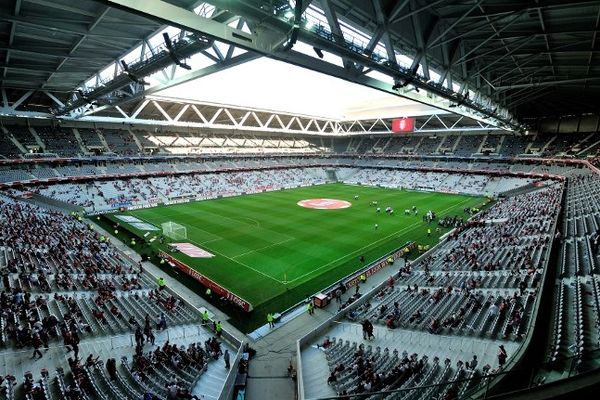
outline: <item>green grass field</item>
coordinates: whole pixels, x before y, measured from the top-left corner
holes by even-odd
[[[483,199],[479,197],[409,191],[339,184],[315,186],[138,210],[109,216],[114,222],[117,215],[132,215],[159,228],[163,222],[172,221],[187,227],[187,241],[214,254],[213,258],[192,258],[180,253],[172,253],[176,258],[250,302],[257,311],[281,311],[360,268],[359,256],[364,255],[367,261],[372,261],[412,240],[425,244],[437,244],[439,234],[426,237],[427,224],[422,221],[423,214],[430,208],[441,217],[447,215],[463,215],[463,208],[481,205]],[[328,198],[350,201],[353,205],[347,209],[329,210],[306,209],[297,205],[298,201],[312,198]],[[420,211],[418,216],[404,216],[404,210],[416,205]],[[376,199],[382,210],[379,214],[368,203]],[[144,233],[122,222],[122,226],[140,236]],[[389,205],[396,210],[392,217],[383,211]],[[153,248],[166,248],[155,240]]]

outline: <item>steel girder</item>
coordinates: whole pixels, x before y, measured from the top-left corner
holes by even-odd
[[[299,29],[298,36],[299,40],[336,55],[345,60],[361,66],[368,71],[376,71],[392,77],[406,86],[417,87],[428,91],[427,95],[408,95],[406,90],[397,91],[388,85],[366,77],[354,68],[341,68],[329,63],[291,51],[281,51],[281,45],[286,42],[293,27],[291,22],[277,13],[276,9],[263,4],[261,8],[249,2],[224,0],[208,0],[217,7],[230,11],[254,21],[253,31],[248,33],[194,14],[165,1],[158,0],[151,3],[139,2],[132,0],[103,0],[104,3],[183,29],[208,35],[218,40],[276,59],[288,62],[382,90],[395,95],[401,95],[422,103],[432,105],[450,112],[460,113],[485,122],[506,127],[520,128],[516,120],[506,113],[499,115],[500,107],[494,105],[488,100],[478,104],[463,94],[454,92],[422,76],[417,76],[415,70],[400,67],[395,60],[391,61],[377,57],[365,55],[365,48],[339,39],[336,34],[318,27],[312,30]],[[460,91],[466,93],[467,88],[463,85]]]

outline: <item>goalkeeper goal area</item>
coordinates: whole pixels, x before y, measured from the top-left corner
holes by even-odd
[[[163,235],[173,240],[187,239],[187,230],[185,226],[176,223],[171,221],[160,224],[162,225],[162,231]]]

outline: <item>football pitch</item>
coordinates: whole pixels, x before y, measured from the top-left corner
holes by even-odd
[[[433,210],[438,216],[457,215],[468,217],[463,210],[467,207],[482,206],[483,197],[410,191],[373,187],[348,185],[336,183],[165,206],[113,214],[107,217],[138,236],[143,236],[150,225],[132,226],[121,219],[128,215],[160,229],[162,223],[171,221],[186,227],[188,238],[176,241],[189,243],[213,255],[209,258],[190,257],[182,252],[169,253],[174,257],[252,304],[255,310],[279,312],[315,293],[362,267],[359,258],[362,254],[368,264],[409,241],[433,245],[446,230],[436,233],[437,224],[433,223],[431,237],[427,236],[427,225],[421,217],[429,210]],[[337,209],[318,209],[301,207],[296,203],[308,199],[334,199],[350,202],[350,207]],[[167,246],[156,240],[151,245],[154,250],[166,250]],[[417,206],[418,214],[405,215],[404,210]],[[377,201],[382,211],[378,213],[370,201]],[[394,215],[388,215],[384,209],[389,206],[395,210]],[[150,234],[161,233],[157,229]]]

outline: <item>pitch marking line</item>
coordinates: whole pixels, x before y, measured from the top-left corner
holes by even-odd
[[[228,259],[234,263],[235,263],[250,269],[257,273],[277,282],[281,284],[284,282],[282,281],[281,281],[266,274],[240,261],[236,260],[217,251],[213,249],[206,247],[207,250],[227,259]],[[193,243],[199,246],[201,246],[200,244],[188,238],[187,237],[186,241]],[[221,284],[223,287],[223,283],[218,283]]]
[[[237,220],[239,221],[241,219],[251,221],[255,226],[260,228],[261,226],[260,222],[251,218],[245,217],[239,217],[235,218],[229,218],[233,220]]]
[[[223,257],[230,260],[234,263],[236,263],[252,270],[257,273],[277,282],[283,285],[283,282],[252,267],[240,261],[236,260],[217,251],[211,248],[206,247],[206,251],[207,250]],[[195,241],[187,238],[185,240],[191,243],[195,244],[200,247],[203,245]],[[211,241],[215,241],[223,239],[222,237],[221,239],[209,240]],[[218,283],[221,284],[223,287],[223,283]],[[293,240],[291,238],[287,240]],[[143,218],[140,219],[144,220]]]
[[[289,242],[297,239],[289,237],[291,238],[287,239],[286,239],[282,241],[270,244],[266,246],[256,249],[245,252],[238,255],[232,256],[231,259],[235,259],[252,253],[258,252],[265,249],[285,243]]]
[[[381,241],[403,232],[408,229],[414,229],[420,222],[411,225],[391,234],[357,250],[335,260],[296,278],[290,281],[282,281],[250,266],[240,261],[234,259],[219,252],[209,248],[210,251],[232,261],[233,262],[243,266],[269,279],[284,285],[292,283],[296,281],[323,269],[340,260],[355,254]],[[472,199],[467,199],[455,205],[442,210],[440,213],[444,213],[465,203]],[[200,244],[190,239],[185,239],[199,246],[201,246]],[[295,239],[290,236],[288,240],[292,240]]]
[[[192,229],[206,233],[210,236],[214,236],[214,238],[199,242],[194,242],[195,244],[199,244],[201,245],[207,243],[215,242],[223,239],[224,238],[216,234],[206,231],[203,230],[199,228],[192,226],[185,225],[186,229],[188,228]],[[152,224],[151,222],[143,218],[138,216],[137,218],[138,218],[147,223],[148,223]],[[161,232],[162,235],[162,229],[160,232]],[[188,240],[188,238],[185,239]],[[184,224],[179,224],[182,225]]]
[[[242,262],[234,259],[219,252],[211,248],[205,247],[205,249],[210,251],[235,263],[245,267],[276,282],[280,284],[284,284],[284,281],[277,279]],[[199,247],[203,248],[202,244],[196,242],[196,241],[186,238],[186,241],[195,244]],[[218,239],[210,240],[205,243],[212,241],[216,241],[224,239],[222,238]],[[285,235],[289,237],[288,241],[295,239],[291,237],[291,236]],[[140,217],[139,218],[146,222],[149,222],[144,219]],[[221,284],[223,287],[223,283],[218,283]]]
[[[357,250],[337,259],[325,264],[318,268],[313,270],[290,281],[287,283],[292,283],[313,273],[331,265],[332,264],[345,258],[360,252],[367,248],[371,247],[375,244],[380,242],[400,233],[404,233],[407,229],[411,230],[415,229],[420,222],[411,225],[393,233]],[[467,199],[453,206],[447,208],[441,211],[440,214],[444,213],[448,211],[465,203],[472,199]]]
[[[215,216],[219,218],[227,219],[235,222],[236,223],[241,224],[253,228],[257,227],[268,232],[274,233],[281,237],[285,237],[291,240],[296,239],[289,235],[268,229],[269,228],[263,228],[260,224],[260,222],[250,218],[244,217],[230,217],[206,210],[202,210],[202,212]],[[253,223],[244,222],[239,219],[243,219],[253,221]]]
[[[221,237],[217,237],[219,238],[209,239],[205,241],[200,242],[200,244],[205,245],[203,244],[210,243],[222,240],[224,239]],[[216,236],[219,236],[215,234],[213,234]]]
[[[234,259],[219,252],[209,248],[208,250],[225,258],[230,260],[234,263],[236,263],[252,270],[257,273],[266,277],[278,283],[283,284],[283,281],[281,281],[273,277],[242,262]],[[193,241],[190,242],[194,243]]]

